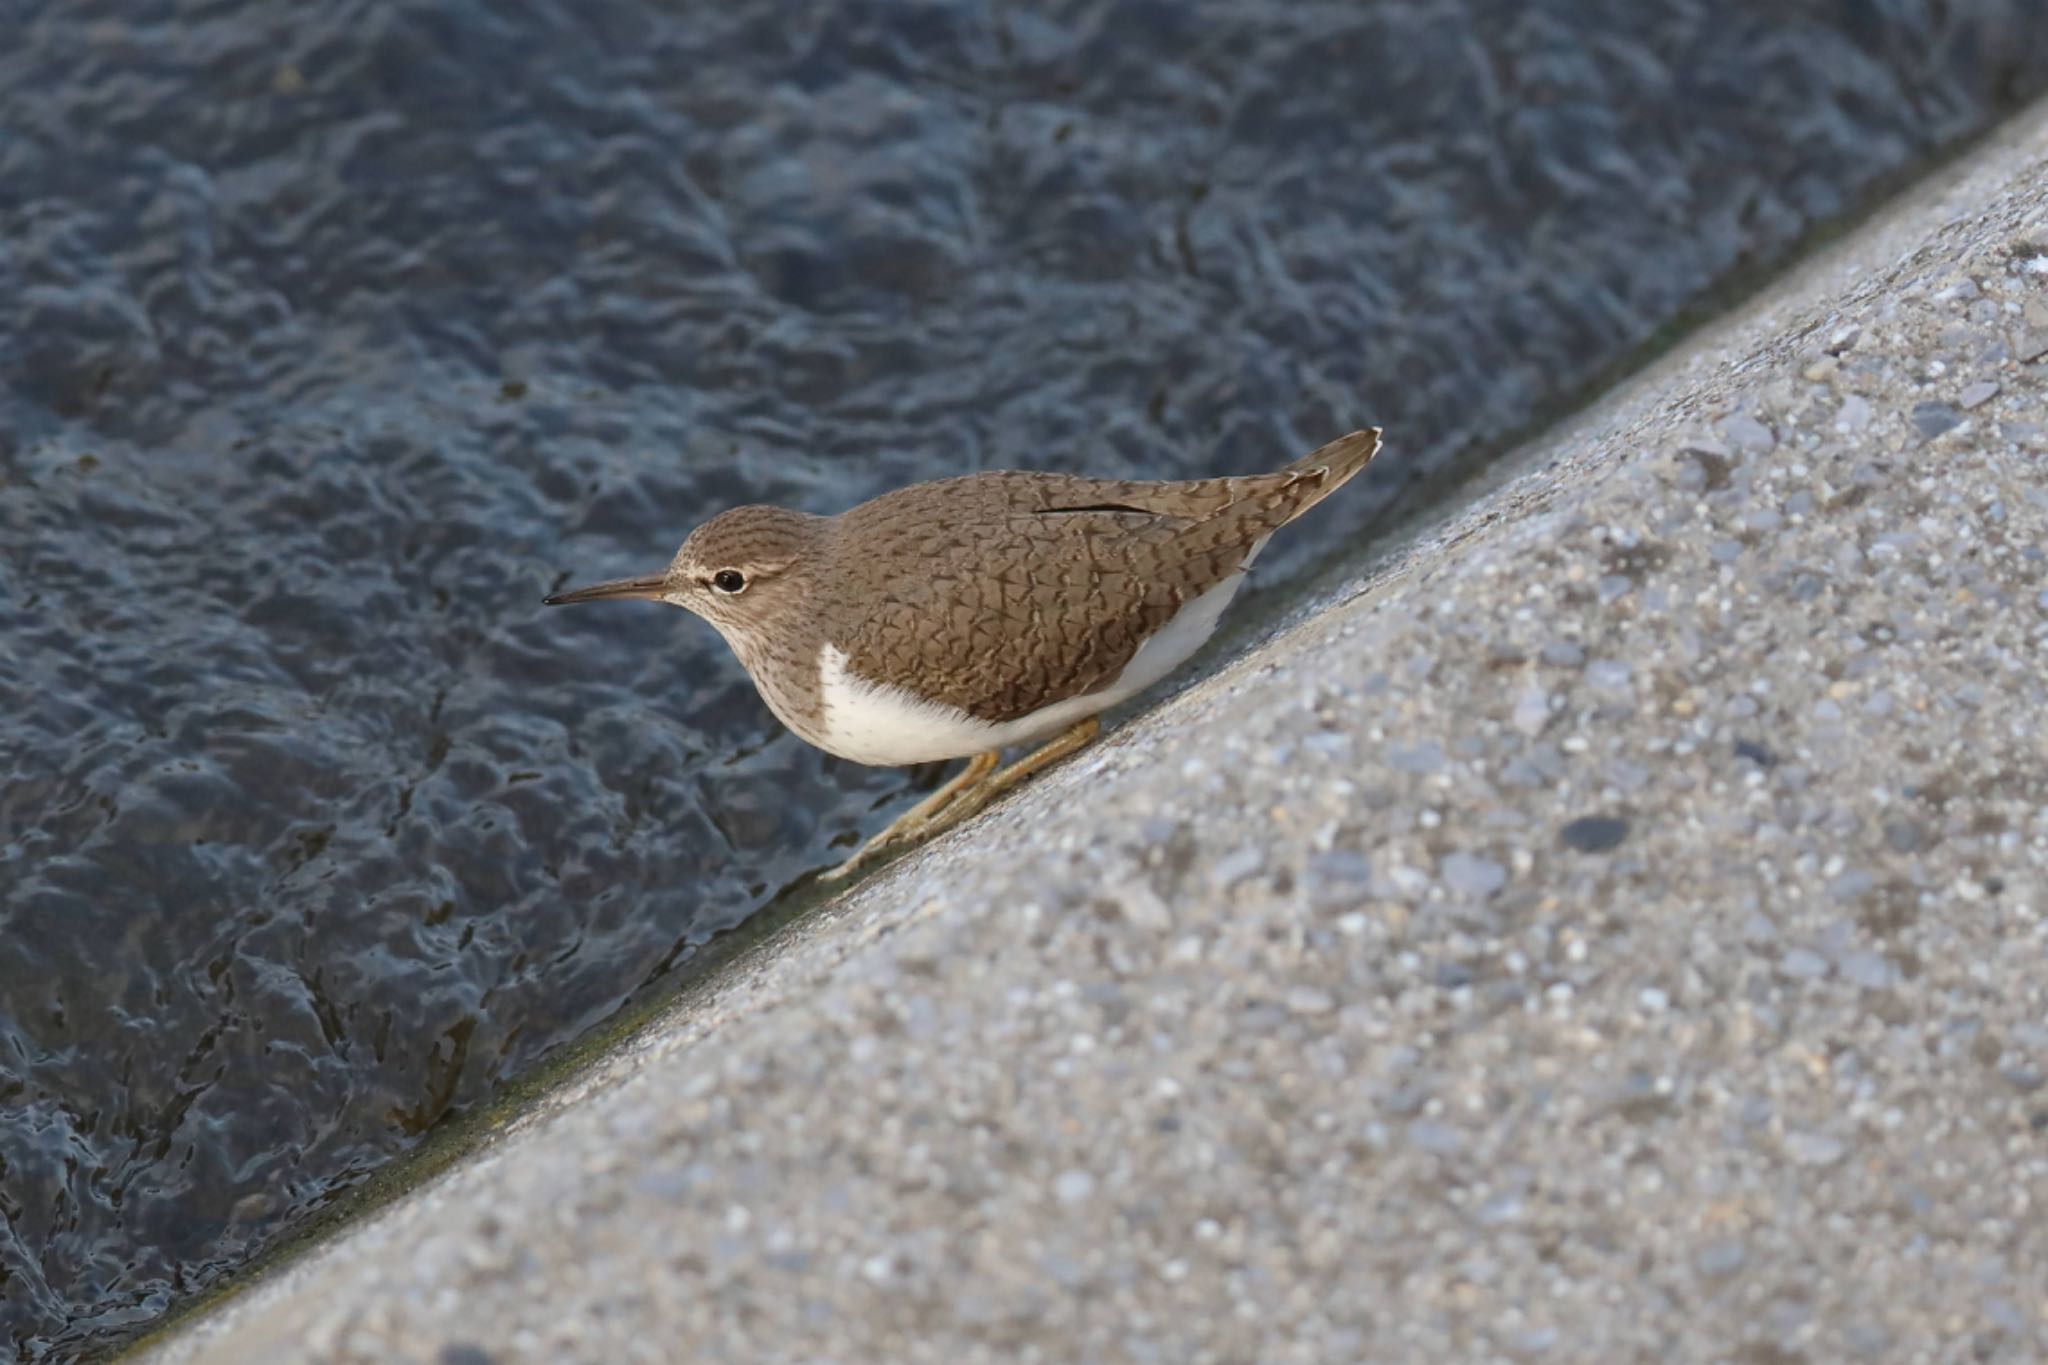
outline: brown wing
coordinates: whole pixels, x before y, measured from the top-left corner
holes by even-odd
[[[1306,460],[1272,475],[1180,482],[1096,480],[1067,475],[999,472],[912,486],[863,504],[839,517],[830,590],[850,671],[862,678],[904,686],[992,723],[1008,721],[1113,683],[1142,643],[1190,600],[1238,570],[1254,543],[1302,511],[1355,471]]]

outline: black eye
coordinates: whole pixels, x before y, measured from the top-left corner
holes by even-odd
[[[747,585],[747,580],[744,574],[734,569],[723,569],[713,575],[711,582],[716,591],[729,595],[734,595],[743,591]]]

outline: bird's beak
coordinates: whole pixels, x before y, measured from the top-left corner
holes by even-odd
[[[667,591],[667,581],[663,575],[636,578],[617,580],[555,594],[544,598],[544,605],[564,605],[598,600],[625,599],[661,600]]]

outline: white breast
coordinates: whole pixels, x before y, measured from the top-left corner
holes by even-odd
[[[1145,641],[1114,682],[1093,692],[1050,705],[1021,718],[998,724],[979,720],[961,709],[919,697],[905,689],[868,680],[848,671],[844,654],[827,643],[820,654],[821,733],[812,741],[835,755],[870,765],[895,766],[961,757],[1044,739],[1151,686],[1187,659],[1213,634],[1220,616],[1238,591],[1244,576],[1240,571],[1186,604],[1166,625]]]

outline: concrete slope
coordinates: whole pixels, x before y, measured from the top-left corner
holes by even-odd
[[[2048,684],[2048,116],[2040,112],[1520,459],[1488,489],[1291,628],[956,835],[816,915],[476,1157],[157,1348],[160,1361],[655,1361],[2032,1360],[2048,1348]]]

